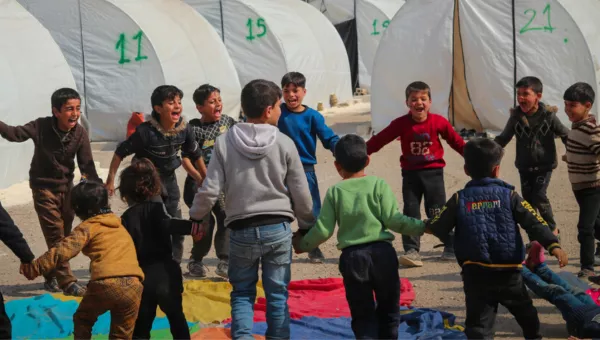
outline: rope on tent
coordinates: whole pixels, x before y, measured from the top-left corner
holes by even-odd
[[[86,77],[86,70],[85,55],[83,35],[83,27],[81,9],[81,0],[78,0],[78,7],[80,30],[80,37],[82,57],[82,65],[83,87],[84,109],[85,115],[81,115],[81,119],[84,127],[89,133],[88,134],[91,141],[92,132],[89,132],[92,126],[87,118],[88,109],[87,111],[87,100]]]
[[[224,22],[223,15],[223,7],[222,0],[219,0],[220,12],[220,21],[221,27],[222,41],[225,42]]]

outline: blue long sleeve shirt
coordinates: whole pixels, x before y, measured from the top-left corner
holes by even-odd
[[[278,122],[278,127],[280,131],[292,139],[296,146],[303,165],[313,165],[317,163],[316,154],[316,139],[319,138],[325,148],[333,152],[336,144],[340,138],[325,123],[324,117],[317,111],[307,106],[304,106],[305,110],[302,112],[292,112],[288,110],[286,104],[281,104],[281,115]]]

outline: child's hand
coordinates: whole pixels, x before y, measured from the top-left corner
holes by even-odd
[[[32,280],[36,278],[38,276],[33,267],[31,263],[22,263],[20,266],[20,268],[19,273],[25,276],[28,280]]]
[[[107,189],[109,196],[113,196],[114,194],[115,189],[114,186],[114,181],[108,180],[107,178],[107,181],[105,185],[106,190]]]
[[[566,253],[563,249],[559,248],[555,248],[554,250],[553,248],[552,255],[554,256],[558,259],[559,263],[559,265],[561,268],[566,266],[568,263],[568,257]]]
[[[209,227],[208,222],[193,222],[192,226],[192,230],[191,234],[194,241],[194,242],[198,242],[199,241],[205,236],[207,232]]]

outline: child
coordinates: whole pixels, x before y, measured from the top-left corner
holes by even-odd
[[[444,117],[429,112],[431,104],[431,89],[426,83],[418,81],[409,84],[405,91],[406,103],[409,109],[409,113],[394,120],[384,129],[370,139],[367,143],[367,151],[369,155],[373,154],[395,139],[400,138],[402,152],[400,163],[402,170],[402,192],[404,204],[403,214],[421,220],[420,206],[423,198],[425,202],[425,210],[428,218],[434,217],[440,210],[446,200],[443,169],[445,167],[444,152],[439,136],[445,139],[453,149],[462,155],[465,142],[455,131],[448,121]],[[419,267],[423,266],[420,255],[420,236],[402,235],[403,246],[406,254],[399,258],[400,264],[407,267]],[[448,238],[441,259],[446,260],[451,260],[455,258],[452,238]]]
[[[294,239],[294,247],[297,253],[311,250],[331,237],[337,223],[339,227],[337,238],[338,249],[342,250],[339,267],[344,280],[346,294],[352,317],[352,328],[356,339],[398,339],[400,284],[396,252],[391,243],[395,236],[389,231],[418,235],[424,234],[425,224],[421,221],[399,214],[396,198],[390,187],[382,179],[372,176],[366,176],[364,169],[369,164],[370,158],[367,153],[365,140],[356,135],[345,135],[335,146],[335,166],[343,181],[329,188],[325,197],[323,208],[316,224],[304,237],[297,235]]]
[[[580,209],[578,227],[578,240],[580,244],[580,260],[581,270],[577,276],[582,277],[587,277],[595,275],[594,270],[594,239],[600,239],[600,128],[596,123],[595,117],[589,114],[595,99],[595,94],[591,86],[585,83],[575,83],[564,92],[565,110],[572,124],[572,129],[568,135],[566,146],[566,159],[568,166],[569,179],[576,199]]]
[[[516,134],[516,156],[515,165],[519,171],[521,182],[521,191],[524,199],[532,205],[549,225],[553,232],[558,235],[552,209],[546,192],[549,184],[553,169],[557,168],[557,158],[555,138],[560,136],[565,142],[568,130],[556,116],[557,108],[548,106],[541,102],[543,86],[540,80],[535,77],[523,77],[516,85],[519,106],[511,110],[511,115],[502,133],[494,140],[504,148]]]
[[[542,246],[534,240],[531,244],[525,264],[522,271],[525,284],[530,289],[538,296],[547,300],[556,306],[560,311],[567,324],[567,329],[570,336],[574,336],[580,338],[596,338],[600,337],[600,325],[597,321],[600,317],[600,308],[584,290],[574,287],[553,272],[544,262],[544,251]]]
[[[198,182],[202,181],[201,174],[194,168],[193,161],[200,168],[200,152],[192,131],[182,116],[182,109],[181,100],[184,94],[176,86],[164,85],[156,88],[152,94],[151,101],[153,109],[150,120],[140,124],[132,135],[118,146],[112,159],[109,170],[106,185],[110,195],[114,194],[114,179],[120,164],[125,157],[134,154],[134,158],[147,158],[151,160],[160,174],[162,189],[161,196],[168,212],[171,216],[181,218],[180,202],[180,192],[175,173],[176,169],[183,164],[184,169]],[[183,254],[183,245],[184,235],[172,235],[173,251],[173,257],[180,264]],[[180,149],[182,158],[178,156]]]
[[[0,203],[0,240],[20,259],[21,263],[29,263],[35,259],[35,258],[30,248],[19,229],[14,223],[11,217]],[[0,339],[12,339],[12,332],[11,321],[6,313],[4,305],[4,301],[1,290],[0,293]]]
[[[210,162],[216,138],[224,133],[236,123],[234,119],[226,115],[222,115],[223,108],[219,89],[208,84],[204,84],[195,91],[193,97],[197,109],[201,115],[201,119],[194,119],[189,122],[195,135],[195,139],[202,151],[203,168],[199,169],[202,177],[206,177],[206,167]],[[206,238],[202,238],[199,242],[195,242],[192,249],[192,256],[188,266],[190,275],[196,277],[206,277],[207,273],[206,266],[202,263],[203,259],[210,251],[214,229],[216,224],[215,246],[217,256],[219,260],[215,274],[227,279],[227,272],[229,255],[228,244],[229,235],[228,230],[225,226],[224,198],[222,195],[213,207]],[[184,200],[189,209],[192,204],[197,188],[196,182],[189,174],[186,180],[184,190]]]
[[[526,339],[541,339],[537,312],[525,288],[520,270],[524,257],[524,246],[518,226],[519,225],[526,231],[530,239],[539,241],[550,253],[558,258],[561,267],[567,265],[567,258],[556,237],[550,230],[547,223],[537,214],[533,208],[514,191],[514,187],[498,179],[503,150],[498,144],[489,139],[477,138],[468,142],[464,149],[465,173],[473,179],[463,189],[454,194],[436,217],[428,222],[428,229],[443,241],[447,239],[451,231],[455,228],[456,257],[462,269],[466,306],[465,335],[470,339],[494,338],[493,327],[499,302],[512,313],[523,330],[523,334]]]
[[[280,108],[281,91],[274,82],[258,79],[250,82],[242,89],[241,104],[247,119],[247,123],[237,123],[225,134],[217,138],[207,175],[190,208],[190,217],[194,220],[201,220],[206,218],[223,191],[225,195],[226,225],[230,229],[228,277],[233,289],[231,295],[232,321],[231,334],[233,339],[252,338],[253,314],[259,263],[262,263],[262,279],[267,301],[267,338],[290,338],[290,319],[287,302],[288,294],[287,289],[291,275],[292,239],[291,223],[296,215],[300,229],[306,229],[314,224],[310,194],[299,156],[292,140],[278,130],[276,126],[281,113]]]
[[[321,200],[316,173],[314,167],[317,162],[316,155],[316,138],[318,137],[325,148],[333,152],[336,144],[339,138],[325,123],[323,116],[317,111],[307,106],[302,104],[304,98],[306,94],[306,79],[304,75],[298,72],[290,72],[283,76],[281,83],[285,103],[281,105],[281,116],[277,124],[280,131],[292,139],[296,145],[307,179],[313,203],[313,213],[316,219],[319,216],[321,208]],[[318,246],[308,254],[309,260],[313,263],[323,263],[324,257]]]
[[[70,234],[74,215],[69,203],[75,166],[75,156],[82,176],[92,180],[99,180],[93,159],[88,134],[84,128],[79,124],[81,100],[77,91],[69,88],[63,88],[54,92],[51,96],[52,116],[39,118],[22,126],[10,126],[0,121],[0,135],[5,139],[12,142],[22,142],[32,139],[35,147],[29,174],[29,182],[32,190],[34,207],[48,248],[55,246],[61,239]],[[77,279],[73,274],[67,261],[58,265],[54,271],[45,274],[44,288],[51,292],[62,292],[66,295],[83,296],[85,289],[77,283]]]
[[[73,230],[71,234],[62,240],[43,255],[30,263],[21,265],[21,273],[30,280],[51,271],[60,263],[69,260],[82,252],[90,259],[90,280],[85,294],[73,318],[75,339],[91,339],[92,329],[98,317],[109,310],[111,315],[110,339],[131,339],[139,308],[143,287],[141,282],[145,277],[139,266],[134,245],[132,239],[122,225],[120,218],[111,212],[108,200],[108,193],[102,182],[83,181],[74,187],[71,195],[72,199],[71,203],[75,213],[83,222]]]
[[[172,246],[170,240],[170,226],[171,216],[166,212],[165,207],[160,197],[161,185],[159,174],[150,160],[144,158],[133,161],[131,165],[121,172],[119,189],[122,200],[128,203],[129,207],[122,215],[122,223],[133,239],[136,248],[137,258],[145,276],[143,292],[133,337],[137,339],[149,339],[152,326],[156,313],[157,305],[167,315],[171,329],[171,333],[174,339],[190,339],[190,335],[182,304],[183,285],[181,267],[172,259]]]

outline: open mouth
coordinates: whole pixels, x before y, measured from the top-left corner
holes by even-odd
[[[214,113],[215,117],[220,117],[222,112],[222,109],[220,108],[216,108],[218,109],[215,109]]]
[[[417,107],[419,108],[415,108],[415,111],[420,113],[424,112],[425,109],[422,107]]]
[[[287,101],[288,104],[292,106],[297,105],[298,101],[295,99],[291,99]]]
[[[70,125],[74,125],[72,126],[76,125],[79,118],[77,117],[72,117],[68,119],[68,124]]]
[[[175,119],[179,119],[181,115],[181,112],[172,112],[171,115],[172,118]]]

